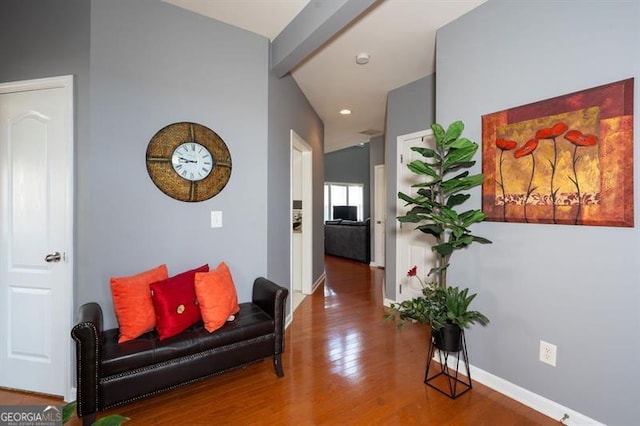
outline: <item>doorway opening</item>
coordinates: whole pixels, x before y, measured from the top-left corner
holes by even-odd
[[[292,314],[302,301],[305,295],[311,295],[313,282],[312,274],[313,221],[312,160],[312,147],[295,132],[290,130],[290,204],[292,223],[290,243],[290,271]]]

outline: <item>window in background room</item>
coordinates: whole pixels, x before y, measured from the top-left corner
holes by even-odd
[[[324,217],[325,221],[334,219],[333,214],[334,210],[334,206],[355,206],[357,209],[357,220],[363,220],[363,184],[335,183],[325,183],[324,190],[325,195],[324,206]]]

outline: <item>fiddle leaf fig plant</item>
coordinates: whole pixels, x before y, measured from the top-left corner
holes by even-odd
[[[422,182],[412,185],[417,193],[410,195],[399,191],[398,198],[406,202],[406,206],[412,206],[406,214],[397,218],[400,222],[415,224],[415,229],[435,238],[432,249],[436,256],[435,265],[428,271],[427,276],[434,275],[434,279],[427,283],[417,276],[417,267],[413,267],[406,275],[418,279],[422,287],[422,295],[391,306],[384,317],[390,321],[399,318],[399,327],[409,320],[422,323],[430,323],[433,330],[440,330],[448,323],[453,323],[464,329],[477,322],[485,326],[490,320],[483,314],[468,308],[477,294],[469,294],[469,289],[447,286],[447,272],[453,253],[474,243],[489,244],[490,240],[472,233],[471,226],[484,220],[486,215],[479,209],[464,210],[462,206],[471,196],[467,191],[482,184],[483,174],[471,174],[469,170],[477,163],[473,159],[478,149],[478,144],[462,136],[464,125],[461,121],[455,121],[446,130],[438,123],[431,125],[435,141],[435,146],[411,147],[413,151],[419,153],[424,158],[412,161],[406,166],[414,173],[423,177]]]
[[[406,166],[414,173],[425,177],[424,182],[412,185],[417,191],[417,195],[409,195],[399,191],[398,196],[408,206],[413,206],[406,214],[397,218],[400,222],[417,224],[416,229],[435,238],[435,243],[432,248],[436,255],[436,264],[427,275],[436,274],[436,281],[441,288],[447,288],[447,269],[454,251],[464,248],[475,242],[485,244],[492,243],[488,239],[473,234],[469,228],[473,224],[481,222],[485,219],[485,215],[481,210],[475,209],[460,211],[460,206],[471,197],[466,191],[483,184],[483,173],[471,174],[468,169],[474,166],[476,162],[472,160],[478,149],[478,144],[461,136],[465,125],[460,121],[456,121],[445,130],[441,125],[436,123],[431,126],[435,140],[435,147],[411,147],[412,150],[420,154],[425,158],[412,161]]]

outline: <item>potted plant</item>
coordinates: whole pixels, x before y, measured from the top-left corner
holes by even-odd
[[[478,144],[461,136],[465,125],[460,121],[455,121],[446,130],[438,123],[431,126],[435,140],[435,147],[411,147],[425,159],[415,160],[406,165],[412,172],[425,178],[424,182],[413,185],[417,190],[416,196],[399,192],[398,197],[412,207],[405,215],[397,218],[400,222],[417,224],[415,229],[433,237],[432,249],[437,262],[426,275],[434,280],[427,284],[417,276],[417,267],[412,268],[407,275],[418,278],[423,288],[421,296],[391,306],[386,316],[389,321],[398,318],[400,327],[408,320],[431,324],[436,347],[445,350],[459,350],[461,340],[460,331],[474,323],[487,324],[489,319],[480,312],[469,310],[469,306],[476,294],[469,295],[469,289],[447,286],[447,271],[453,253],[474,243],[489,244],[491,240],[471,234],[470,226],[485,220],[485,215],[480,209],[461,210],[461,205],[471,197],[467,191],[482,184],[484,176],[480,173],[471,175],[468,169],[476,164],[472,159],[478,150]],[[454,334],[452,343],[447,337]]]

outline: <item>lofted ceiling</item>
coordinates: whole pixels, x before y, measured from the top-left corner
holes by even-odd
[[[358,18],[337,36],[317,50],[290,73],[325,124],[325,153],[369,141],[371,137],[383,134],[385,124],[386,98],[389,91],[435,72],[435,35],[437,29],[485,2],[487,0],[382,0]],[[238,27],[260,34],[273,40],[288,23],[308,4],[308,0],[163,0],[169,3]],[[357,65],[354,58],[362,52],[370,55],[369,64]],[[353,112],[349,115],[341,115],[339,111],[346,108]]]

